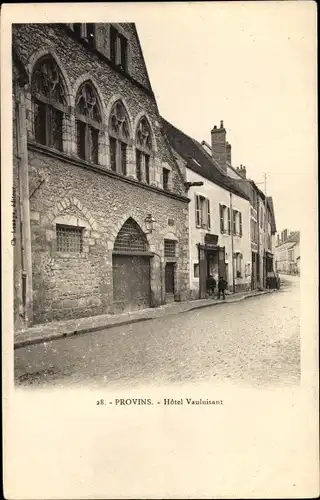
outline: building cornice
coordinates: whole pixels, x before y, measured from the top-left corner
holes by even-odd
[[[171,198],[186,203],[190,202],[189,198],[175,193],[163,190],[157,187],[144,184],[134,179],[127,177],[121,175],[108,169],[103,168],[98,165],[94,165],[88,162],[71,156],[67,154],[33,142],[28,140],[28,149],[62,161],[99,174],[116,179],[123,182],[130,184],[145,190],[154,192],[163,196]]]

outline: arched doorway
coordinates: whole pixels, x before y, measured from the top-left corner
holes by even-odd
[[[147,239],[141,228],[131,217],[124,223],[117,236],[114,244],[113,255],[113,294],[114,312],[118,313],[136,310],[150,307],[151,292],[150,281],[150,258],[154,255],[148,251],[149,247]]]

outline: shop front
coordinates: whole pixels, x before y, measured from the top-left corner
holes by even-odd
[[[218,235],[206,234],[204,240],[204,244],[198,244],[199,264],[199,298],[206,298],[207,294],[207,278],[211,275],[218,281],[220,276],[227,280],[226,270],[225,253],[225,247],[220,247],[218,244]]]

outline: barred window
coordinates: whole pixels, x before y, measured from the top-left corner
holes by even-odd
[[[145,235],[137,223],[130,217],[124,224],[120,230],[115,241],[114,246],[114,251],[120,251],[133,252],[140,251],[145,252],[148,248],[148,243]]]
[[[176,242],[172,240],[164,240],[164,256],[167,257],[172,258],[176,257]]]
[[[58,224],[56,226],[57,252],[76,253],[81,253],[83,250],[83,228],[75,226],[71,226]]]
[[[32,104],[33,102],[34,133],[36,142],[52,147],[59,150],[63,150],[63,116],[66,111],[67,103],[64,84],[61,73],[54,59],[50,56],[45,56],[39,60],[35,66],[32,76],[31,84]]]
[[[101,128],[101,115],[96,92],[90,82],[85,82],[79,89],[76,100],[76,118],[77,140],[77,153],[79,157],[94,164],[98,164],[98,155],[99,131]]]

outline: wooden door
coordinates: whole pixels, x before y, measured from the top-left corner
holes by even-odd
[[[165,288],[166,294],[174,294],[175,290],[175,284],[174,286],[175,276],[175,264],[173,263],[166,263],[165,272]]]
[[[199,298],[206,298],[207,290],[207,264],[206,253],[204,249],[203,248],[199,248]]]
[[[113,255],[113,294],[114,312],[118,313],[136,310],[150,307],[150,258],[141,256]]]
[[[218,267],[219,277],[223,277],[226,280],[228,280],[228,277],[226,277],[226,273],[225,254],[225,247],[219,247],[218,252]]]

